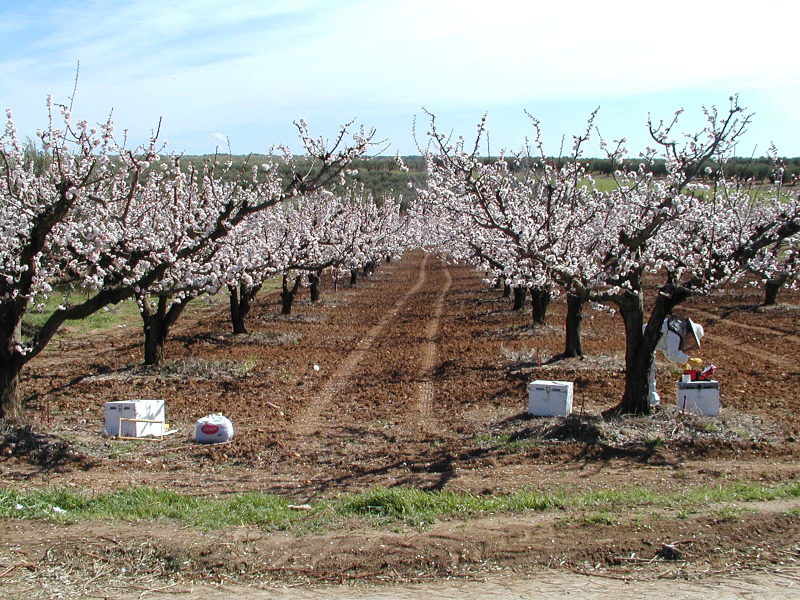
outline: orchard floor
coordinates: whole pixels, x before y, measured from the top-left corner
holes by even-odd
[[[488,290],[474,271],[415,250],[353,286],[324,289],[321,302],[296,301],[293,316],[279,316],[276,293],[262,293],[248,318],[251,335],[230,336],[225,299],[194,302],[176,325],[165,350],[165,364],[156,370],[141,367],[141,330],[134,321],[91,333],[65,333],[29,365],[22,383],[27,419],[40,437],[26,438],[9,429],[0,442],[0,486],[24,490],[52,486],[102,492],[142,484],[213,498],[244,491],[276,492],[297,504],[378,487],[406,486],[490,496],[528,489],[580,492],[642,487],[664,495],[702,486],[784,482],[796,479],[800,432],[800,294],[784,291],[776,308],[759,306],[761,291],[744,288],[693,299],[679,310],[706,326],[701,357],[717,366],[723,408],[719,418],[682,415],[674,405],[674,374],[667,363],[657,361],[663,408],[653,416],[603,420],[600,413],[618,403],[623,383],[623,331],[620,316],[587,308],[584,323],[584,360],[551,361],[563,348],[564,302],[553,301],[546,326],[530,327],[530,311],[513,312],[497,290]],[[455,517],[424,526],[398,522],[385,527],[354,525],[296,535],[245,526],[204,533],[163,520],[152,524],[0,520],[0,597],[198,598],[447,597],[557,597],[643,596],[662,592],[687,597],[791,597],[800,581],[800,500],[730,504],[710,502],[656,509],[647,506],[601,515],[594,508]],[[100,436],[105,401],[163,397],[169,424],[179,432],[158,442],[121,441]],[[526,417],[527,383],[535,378],[574,381],[576,415],[568,419]],[[222,412],[234,422],[235,437],[229,444],[204,446],[192,442],[195,420],[212,412]]]

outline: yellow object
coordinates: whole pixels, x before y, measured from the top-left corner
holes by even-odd
[[[686,363],[680,366],[681,369],[686,370],[700,370],[703,363],[702,359],[698,358],[690,358]]]

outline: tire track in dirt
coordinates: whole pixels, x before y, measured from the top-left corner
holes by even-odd
[[[748,355],[756,359],[776,365],[784,369],[793,370],[797,368],[797,363],[796,354],[792,352],[782,355],[769,352],[764,349],[745,342],[737,341],[715,336],[705,336],[713,338],[713,343],[722,345],[731,348]]]
[[[696,313],[715,321],[740,328],[749,331],[770,335],[778,336],[787,341],[800,344],[800,336],[781,331],[767,327],[743,323],[723,317],[718,316],[713,313],[699,309],[693,308],[692,312]]]
[[[434,388],[433,375],[438,355],[438,347],[437,342],[441,325],[441,319],[444,309],[445,299],[452,284],[452,276],[445,263],[443,270],[445,280],[444,284],[438,293],[434,305],[433,315],[427,325],[425,332],[425,343],[422,349],[422,358],[419,371],[417,389],[414,404],[417,408],[415,412],[419,421],[420,429],[427,434],[436,429],[432,414],[432,409],[434,394]]]
[[[770,351],[766,348],[759,347],[745,341],[732,340],[721,336],[717,336],[707,331],[705,337],[711,339],[716,343],[732,348],[759,359],[786,368],[793,369],[797,367],[796,352],[788,352],[784,354],[780,354]],[[701,315],[712,321],[765,335],[778,337],[783,341],[788,341],[793,343],[800,344],[800,336],[789,334],[770,328],[742,323],[716,315],[710,312],[698,309],[692,309],[693,313]],[[765,342],[770,345],[769,341]]]
[[[420,264],[417,282],[393,306],[389,308],[375,325],[370,328],[365,336],[360,339],[355,349],[350,352],[341,363],[325,385],[313,399],[307,408],[301,412],[293,422],[291,429],[294,433],[302,435],[310,433],[318,423],[320,414],[332,401],[335,396],[341,393],[359,365],[389,324],[393,321],[412,296],[420,290],[427,280],[428,266],[430,255],[426,254]]]

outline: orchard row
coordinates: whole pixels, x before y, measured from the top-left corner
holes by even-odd
[[[532,118],[533,142],[522,152],[488,162],[477,156],[485,130],[482,124],[474,141],[452,140],[438,131],[435,117],[430,115],[427,189],[420,191],[419,208],[428,223],[436,223],[431,246],[458,259],[471,261],[518,290],[529,290],[534,300],[534,318],[541,318],[551,296],[562,292],[567,297],[565,357],[582,356],[581,317],[588,302],[619,310],[626,335],[626,385],[618,410],[627,413],[648,413],[648,376],[666,316],[689,297],[738,280],[748,273],[755,273],[773,295],[784,284],[797,282],[800,241],[800,204],[797,187],[784,183],[783,166],[776,158],[774,183],[767,188],[754,188],[751,181],[725,178],[720,167],[710,184],[703,182],[714,164],[724,164],[751,119],[733,96],[727,111],[705,110],[707,122],[703,131],[674,137],[680,113],[670,122],[648,123],[653,144],[634,167],[625,157],[624,142],[601,143],[615,169],[613,187],[602,190],[588,170],[582,147],[595,132],[591,118],[583,135],[575,137],[570,156],[549,159],[541,149],[538,121]],[[645,298],[644,277],[656,277],[661,282],[653,298]],[[655,176],[654,162],[665,160],[666,174]]]
[[[146,146],[130,149],[116,141],[111,120],[96,127],[73,119],[68,108],[48,102],[49,120],[33,144],[20,141],[9,113],[0,151],[0,419],[19,410],[19,374],[66,320],[80,319],[122,300],[135,297],[144,323],[146,363],[159,363],[168,332],[192,298],[226,289],[230,295],[232,331],[246,333],[246,314],[265,280],[281,276],[283,312],[288,312],[301,282],[309,280],[313,294],[324,269],[343,277],[416,246],[481,267],[497,280],[535,297],[534,318],[542,318],[550,297],[565,293],[568,305],[565,356],[582,355],[580,319],[587,302],[617,308],[626,334],[626,387],[620,410],[647,413],[647,375],[665,316],[687,298],[755,271],[774,288],[796,280],[800,204],[795,189],[785,185],[777,162],[773,186],[755,194],[745,181],[724,179],[719,168],[710,186],[702,181],[709,162],[722,164],[751,119],[732,97],[728,112],[706,111],[708,126],[700,132],[673,139],[677,121],[649,125],[655,148],[631,163],[622,144],[602,145],[615,169],[613,189],[604,191],[592,178],[582,147],[595,132],[591,120],[567,157],[547,158],[539,142],[539,123],[533,118],[534,143],[521,152],[488,160],[477,153],[485,133],[483,123],[473,144],[444,137],[430,114],[429,143],[424,152],[427,179],[411,178],[413,202],[389,195],[375,199],[353,180],[352,165],[373,151],[375,132],[346,124],[331,142],[312,137],[305,122],[296,123],[304,151],[298,158],[281,145],[247,168],[216,158],[199,165],[161,147],[156,133]],[[60,284],[80,285],[87,292],[83,301],[59,306],[29,339],[21,334],[22,319]],[[664,278],[646,318],[643,279],[648,273]],[[666,163],[666,175],[653,167]]]
[[[64,321],[82,318],[127,298],[135,298],[144,322],[146,363],[159,363],[169,330],[192,298],[226,289],[231,294],[231,315],[234,331],[245,331],[245,316],[256,293],[266,280],[283,274],[284,310],[289,310],[302,273],[317,278],[323,269],[352,272],[408,247],[409,227],[396,198],[371,198],[361,186],[344,186],[349,165],[372,150],[375,132],[346,124],[332,142],[312,137],[305,122],[296,123],[305,154],[297,158],[285,147],[275,147],[266,160],[243,169],[218,159],[187,165],[180,154],[166,154],[154,133],[148,145],[130,149],[116,142],[111,120],[95,128],[84,121],[74,121],[68,108],[48,102],[49,122],[33,145],[19,140],[9,112],[0,158],[0,253],[0,418],[18,411],[20,373],[25,364],[43,350]],[[69,283],[86,290],[85,301],[59,306],[29,340],[22,337],[22,318],[57,286]]]

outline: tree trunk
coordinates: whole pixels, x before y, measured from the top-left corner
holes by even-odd
[[[358,277],[358,273],[356,269],[352,269],[350,273],[350,286],[352,286],[356,285]]]
[[[517,286],[513,288],[513,305],[512,310],[519,311],[523,309],[525,304],[525,300],[527,293],[528,289],[524,286]]]
[[[24,299],[10,303],[0,302],[0,419],[19,413],[21,399],[18,398],[21,372],[25,364],[37,356],[48,344],[63,323],[68,320],[80,320],[96,312],[106,306],[117,303],[132,296],[134,291],[130,285],[119,288],[104,289],[82,303],[56,310],[36,332],[30,345],[26,347],[27,352],[24,356],[13,349],[22,342],[21,333],[22,318],[27,308],[27,303]]]
[[[248,286],[241,282],[238,286],[228,286],[229,293],[231,321],[234,334],[248,334],[245,324],[245,320],[251,308],[253,300],[261,288],[261,284],[254,286]]]
[[[282,290],[280,295],[282,306],[281,314],[286,315],[291,314],[293,302],[296,294],[299,289],[301,281],[301,275],[296,275],[293,286],[290,288],[288,284],[288,275],[284,274],[282,278]]]
[[[320,299],[320,286],[322,270],[315,271],[308,274],[310,291],[310,298],[311,302],[318,302]]]
[[[767,280],[765,287],[765,297],[764,304],[767,306],[773,306],[777,304],[777,295],[780,289],[784,285],[784,280]]]
[[[20,379],[21,372],[24,362],[12,356],[8,356],[5,351],[0,354],[0,421],[11,419],[19,415],[21,410],[21,399],[19,391]]]
[[[650,414],[650,409],[647,397],[648,393],[649,374],[654,358],[654,352],[646,353],[644,347],[643,322],[644,324],[643,308],[640,297],[633,294],[626,294],[624,301],[619,303],[620,313],[624,322],[626,337],[625,370],[625,385],[622,400],[615,410],[624,414]]]
[[[644,329],[644,312],[641,296],[641,273],[631,281],[632,291],[626,292],[612,301],[619,307],[625,326],[626,337],[625,374],[625,387],[620,404],[609,412],[625,414],[649,414],[651,409],[648,399],[648,393],[650,369],[653,365],[655,351],[662,334],[664,319],[671,314],[675,307],[690,297],[691,291],[684,286],[676,286],[670,283],[660,288],[646,327]]]
[[[532,320],[534,325],[544,325],[546,320],[546,314],[551,299],[551,295],[549,291],[537,288],[531,288],[530,290],[532,302]]]
[[[657,297],[645,329],[644,328],[644,311],[640,294],[629,292],[623,295],[617,304],[625,324],[626,335],[625,378],[625,388],[621,402],[613,411],[625,414],[650,414],[650,405],[648,399],[649,375],[653,365],[655,350],[661,337],[664,319],[670,314],[676,306],[686,300],[690,294],[686,289],[675,288],[671,286],[663,286]],[[633,289],[641,289],[638,285]]]
[[[15,306],[10,303],[2,303],[0,307],[0,365],[0,421],[17,416],[21,408],[21,399],[19,393],[20,375],[27,358],[14,350],[15,346],[21,343],[21,324],[24,305]]]
[[[245,326],[244,321],[246,313],[249,309],[243,296],[242,284],[237,285],[228,285],[230,312],[233,334],[244,334],[248,333]]]
[[[566,358],[571,358],[582,357],[584,354],[582,346],[582,311],[586,301],[585,299],[577,295],[571,294],[567,294],[567,313],[565,327],[565,349],[563,355]]]
[[[156,315],[152,315],[148,317],[143,317],[144,323],[144,365],[156,365],[160,364],[163,358],[163,349],[167,335],[163,325],[163,319]]]
[[[139,305],[146,307],[141,313],[144,326],[144,365],[158,365],[162,362],[164,346],[170,329],[187,305],[190,299],[184,299],[179,303],[173,303],[168,309],[169,297],[165,296],[159,296],[156,310],[152,311],[146,299]]]
[[[512,293],[512,287],[508,284],[504,283],[503,286],[503,293],[502,298],[510,298]]]

